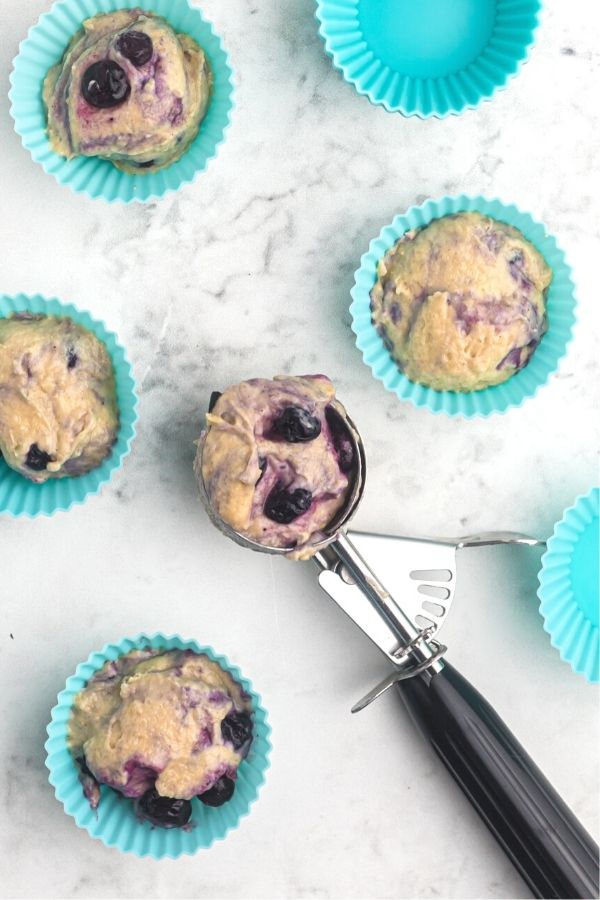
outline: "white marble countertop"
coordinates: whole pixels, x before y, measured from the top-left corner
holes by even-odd
[[[139,434],[131,457],[102,495],[50,520],[0,520],[2,702],[0,820],[3,897],[337,898],[526,897],[529,892],[391,695],[355,717],[349,707],[386,672],[383,660],[316,586],[311,567],[246,553],[213,531],[198,502],[191,469],[193,444],[210,391],[258,374],[327,371],[364,434],[369,460],[368,487],[356,524],[363,529],[436,535],[505,527],[547,537],[565,507],[597,481],[598,410],[598,217],[592,201],[598,188],[598,13],[587,0],[549,4],[533,57],[509,88],[474,112],[440,121],[407,120],[373,107],[334,72],[316,33],[312,0],[204,0],[203,8],[223,36],[238,76],[237,106],[232,129],[217,158],[196,184],[159,203],[121,208],[75,196],[35,166],[13,132],[6,97],[11,59],[27,29],[50,4],[48,0],[0,0],[2,18],[0,116],[2,188],[0,291],[44,292],[91,310],[119,334],[133,361],[141,392]],[[207,853],[157,864],[112,852],[76,828],[53,797],[44,768],[45,727],[57,693],[80,660],[105,642],[141,630],[178,631],[225,652],[253,680],[272,716],[274,752],[263,795],[241,827]],[[348,309],[352,274],[369,241],[395,213],[429,196],[462,191],[497,196],[527,209],[555,234],[574,268],[580,304],[576,337],[557,377],[523,408],[483,421],[448,420],[400,402],[371,377],[353,344]],[[590,831],[598,836],[597,692],[562,663],[541,626],[536,598],[538,551],[473,551],[461,558],[457,598],[444,634],[450,658],[489,698]]]

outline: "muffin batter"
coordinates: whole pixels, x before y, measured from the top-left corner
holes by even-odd
[[[105,346],[95,335],[70,319],[24,313],[0,320],[0,452],[9,466],[33,482],[43,482],[51,478],[80,475],[98,466],[109,456],[117,435],[119,420],[112,363]]]
[[[176,33],[164,19],[137,8],[98,15],[85,21],[82,28],[71,40],[61,61],[49,71],[44,83],[43,95],[47,110],[49,140],[55,152],[70,158],[77,156],[98,156],[112,161],[119,169],[131,173],[148,173],[164,167],[179,159],[196,136],[209,102],[211,74],[203,51],[190,36]]]
[[[231,387],[219,396],[207,417],[208,428],[203,450],[198,452],[195,463],[196,476],[203,481],[211,506],[224,521],[247,538],[270,547],[290,548],[296,556],[311,555],[310,544],[324,537],[322,533],[345,504],[354,462],[352,445],[342,420],[334,408],[335,388],[324,375],[298,377],[280,377],[273,380],[253,379]]]
[[[252,730],[250,699],[228,673],[206,656],[187,650],[135,650],[102,667],[75,698],[69,729],[69,747],[82,768],[82,785],[93,806],[97,804],[101,796],[90,789],[90,780],[107,785],[126,796],[137,800],[136,809],[144,817],[164,826],[186,823],[162,821],[152,811],[172,808],[192,812],[188,803],[169,803],[169,799],[187,801],[197,795],[208,805],[217,806],[231,797],[238,768],[249,748]]]
[[[372,320],[399,368],[411,380],[438,390],[472,391],[503,382],[527,364],[546,330],[545,296],[552,278],[552,272],[541,255],[517,229],[474,211],[439,218],[422,229],[406,233],[379,263],[376,282],[371,293]]]

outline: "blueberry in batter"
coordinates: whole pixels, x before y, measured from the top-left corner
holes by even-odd
[[[113,366],[105,345],[91,332],[69,319],[52,316],[36,316],[25,313],[0,320],[0,451],[6,464],[33,482],[83,474],[100,465],[110,454],[118,433],[119,422]]]

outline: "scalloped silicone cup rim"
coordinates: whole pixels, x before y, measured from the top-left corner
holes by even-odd
[[[582,506],[595,503],[598,507],[600,488],[594,487],[587,494],[578,496],[573,505],[566,509],[560,521],[555,524],[553,534],[548,542],[546,551],[541,558],[541,567],[538,578],[539,582],[537,594],[540,601],[539,612],[543,619],[544,630],[549,634],[551,645],[558,650],[561,660],[569,664],[575,673],[584,676],[589,683],[598,683],[600,676],[598,672],[598,650],[600,641],[597,627],[591,625],[590,646],[589,651],[595,655],[591,665],[595,664],[596,676],[590,676],[586,670],[590,668],[589,657],[583,660],[583,654],[579,653],[580,661],[578,665],[570,654],[570,647],[566,647],[558,637],[548,619],[557,601],[562,602],[565,610],[571,609],[575,615],[580,615],[586,624],[589,620],[577,605],[569,586],[567,599],[565,603],[565,594],[561,592],[562,583],[555,574],[551,585],[548,582],[550,563],[555,553],[564,555],[564,550],[556,551],[554,544],[563,539],[562,532],[572,519],[581,514]],[[568,580],[568,570],[560,577]]]
[[[198,644],[194,639],[184,639],[178,634],[166,635],[161,632],[143,633],[105,644],[101,650],[91,652],[87,660],[78,665],[74,674],[67,679],[65,687],[58,695],[47,729],[48,738],[44,744],[49,780],[56,797],[62,804],[66,814],[73,818],[77,826],[106,845],[145,858],[149,857],[158,860],[166,857],[176,859],[183,855],[192,855],[200,850],[209,849],[216,841],[221,840],[238,827],[241,820],[249,814],[258,797],[270,764],[271,740],[271,726],[260,696],[254,689],[251,682],[225,656],[216,653],[212,647]],[[88,680],[107,660],[114,659],[133,649],[149,647],[171,649],[191,649],[208,656],[231,674],[251,698],[257,727],[253,746],[260,742],[263,753],[254,755],[261,765],[252,769],[258,777],[253,784],[254,793],[247,802],[239,800],[235,824],[226,823],[222,833],[211,835],[209,840],[197,841],[195,845],[192,840],[175,852],[166,847],[167,840],[161,837],[169,833],[162,829],[152,829],[147,852],[142,852],[134,845],[126,847],[119,846],[118,831],[113,828],[111,837],[101,833],[92,833],[88,825],[80,821],[75,810],[76,800],[69,803],[68,792],[76,784],[81,789],[74,761],[66,777],[57,773],[54,759],[68,753],[72,762],[67,743],[67,727],[74,698]],[[202,830],[198,827],[186,834],[198,837]],[[153,848],[153,844],[162,843],[160,848]],[[61,742],[58,748],[54,746],[57,740]]]
[[[197,29],[204,35],[199,40],[208,56],[215,81],[210,104],[198,135],[180,159],[166,168],[155,173],[138,176],[120,172],[109,162],[95,157],[76,157],[67,164],[65,159],[52,151],[47,138],[45,116],[41,99],[41,85],[47,71],[61,56],[46,50],[43,61],[34,61],[35,73],[21,72],[31,48],[38,54],[40,50],[39,40],[58,12],[84,4],[93,5],[97,13],[138,6],[150,11],[165,5],[168,0],[57,0],[50,10],[42,15],[21,43],[12,64],[9,97],[11,114],[16,132],[34,160],[60,184],[64,184],[76,193],[111,203],[149,202],[163,197],[180,189],[183,185],[193,183],[216,155],[227,134],[234,105],[233,72],[229,56],[213,26],[189,0],[170,0],[180,11],[180,16],[189,15],[195,18]],[[35,128],[31,134],[31,109],[21,116],[17,111],[24,85],[39,78],[39,106],[35,113]],[[84,170],[89,170],[89,177],[74,184],[73,176]],[[170,10],[161,12],[167,20],[177,20],[178,14]],[[211,130],[215,136],[201,153],[201,147]],[[198,158],[191,171],[189,165],[197,153]],[[99,180],[94,177],[99,170],[105,173]],[[25,89],[23,96],[31,98],[31,93]],[[124,187],[128,188],[123,196],[119,191]],[[65,33],[65,46],[70,36]]]
[[[6,477],[22,480],[20,487],[30,495],[34,491],[39,497],[39,506],[33,510],[0,506],[0,515],[33,518],[39,515],[51,516],[60,511],[68,511],[72,506],[84,503],[88,497],[96,495],[121,467],[131,448],[136,432],[138,400],[133,372],[125,351],[114,332],[110,331],[103,321],[92,317],[88,311],[79,309],[72,304],[66,304],[56,298],[46,298],[41,294],[29,295],[24,294],[10,295],[0,294],[0,319],[13,312],[28,311],[69,317],[94,333],[106,346],[112,361],[116,380],[120,422],[117,441],[110,456],[98,467],[85,475],[49,481],[43,484],[33,484],[10,469]],[[81,489],[76,496],[60,497],[62,485],[64,494],[69,493],[73,485],[80,485]],[[51,506],[42,506],[45,496],[55,492],[55,504]],[[6,468],[6,464],[0,460],[0,466]]]
[[[392,105],[385,96],[379,96],[373,88],[367,89],[361,85],[360,80],[350,74],[348,70],[348,64],[340,61],[338,51],[331,47],[331,35],[327,33],[328,20],[323,7],[331,0],[316,0],[315,16],[319,24],[318,32],[324,43],[326,53],[331,59],[334,66],[342,75],[345,81],[353,86],[359,95],[364,96],[374,105],[381,106],[388,112],[401,114],[406,117],[414,116],[423,120],[430,118],[443,119],[451,115],[459,116],[467,110],[474,110],[483,102],[492,100],[498,91],[506,89],[511,81],[518,75],[522,67],[529,59],[536,40],[537,33],[540,26],[540,14],[543,5],[541,0],[529,0],[531,5],[532,23],[528,39],[519,45],[519,53],[513,58],[514,68],[503,71],[498,81],[493,84],[490,90],[482,92],[475,102],[466,100],[459,106],[450,106],[442,111],[434,109],[426,112],[417,107],[409,108],[401,103]],[[443,82],[446,76],[439,76],[432,79],[410,79],[418,82],[435,81]],[[456,75],[465,71],[476,62],[476,57],[468,66],[451,74]],[[344,45],[344,50],[348,51],[348,46]]]
[[[372,374],[389,391],[421,408],[426,408],[431,412],[466,418],[485,417],[519,407],[546,383],[564,357],[572,337],[576,308],[575,288],[564,253],[544,226],[514,204],[506,204],[499,199],[461,194],[426,200],[397,215],[390,224],[384,226],[377,237],[371,240],[368,251],[361,257],[360,267],[355,272],[350,309],[355,342]],[[377,264],[383,256],[406,231],[426,225],[432,220],[461,211],[477,211],[517,227],[544,256],[554,273],[547,299],[549,327],[529,365],[502,384],[471,392],[437,391],[411,381],[400,372],[372,324],[370,314],[370,292],[375,281]],[[556,345],[549,367],[540,347],[549,348],[549,336]],[[551,308],[558,304],[561,314],[556,322],[557,312]],[[376,357],[375,361],[368,358],[371,351]]]
[[[552,534],[547,543],[547,548],[541,559],[541,565],[538,577],[539,583],[537,593],[539,601],[539,612],[543,620],[543,627],[550,637],[550,643],[558,652],[562,661],[568,663],[576,674],[581,675],[590,683],[599,683],[600,676],[593,678],[588,676],[584,663],[577,665],[567,654],[567,649],[556,636],[552,627],[548,622],[548,615],[554,606],[557,595],[557,588],[549,585],[547,579],[549,564],[556,551],[554,545],[561,537],[561,532],[563,528],[571,519],[580,514],[581,508],[589,503],[598,505],[600,501],[600,487],[594,486],[585,494],[578,495],[573,504],[565,510],[560,520],[556,522]],[[591,643],[595,643],[592,650],[597,656],[600,639],[598,628],[592,627]],[[565,606],[573,606],[583,617],[588,622],[582,611],[576,605],[573,596]]]

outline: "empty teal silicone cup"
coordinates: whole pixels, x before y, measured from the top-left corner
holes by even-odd
[[[0,318],[6,318],[20,312],[68,317],[95,334],[107,347],[114,369],[120,420],[117,441],[110,456],[98,467],[83,475],[49,480],[42,484],[33,483],[7,466],[0,456],[0,515],[35,517],[39,515],[51,516],[58,511],[66,511],[73,505],[83,503],[87,497],[98,493],[102,485],[110,480],[116,471],[120,469],[124,459],[130,451],[135,434],[135,424],[137,420],[137,398],[132,370],[124,350],[119,344],[115,335],[107,329],[103,322],[93,319],[88,313],[54,299],[47,299],[39,295],[29,296],[20,294],[12,297],[0,294]]]
[[[460,195],[427,201],[400,214],[371,241],[368,252],[362,256],[360,268],[356,271],[351,303],[352,328],[356,335],[356,344],[375,378],[383,382],[384,387],[398,396],[432,412],[468,418],[479,416],[484,417],[520,406],[527,398],[532,397],[556,369],[571,339],[575,316],[576,301],[571,273],[563,252],[542,225],[513,205],[506,205],[499,200],[475,196]],[[376,279],[377,265],[389,249],[408,231],[425,226],[434,219],[462,211],[476,211],[516,227],[540,252],[554,273],[547,297],[548,329],[527,366],[504,383],[473,392],[438,391],[411,381],[401,373],[371,321],[370,294]]]
[[[316,16],[320,24],[319,31],[334,65],[360,94],[389,111],[426,118],[459,114],[491,97],[498,89],[503,88],[527,58],[534,41],[541,5],[540,0],[317,0]]]
[[[213,649],[176,635],[168,636],[158,633],[149,636],[143,633],[105,646],[78,666],[74,675],[70,676],[52,711],[45,748],[47,755],[46,764],[56,797],[63,805],[66,813],[74,818],[77,825],[109,847],[157,860],[167,857],[175,859],[185,854],[190,855],[207,848],[237,826],[256,800],[268,768],[271,746],[269,738],[271,730],[260,697],[253,689],[249,680],[223,656],[217,655]],[[68,725],[75,696],[82,690],[92,675],[102,667],[107,660],[113,660],[133,650],[148,648],[187,649],[204,654],[229,672],[251,698],[254,723],[254,735],[248,756],[239,767],[233,797],[221,807],[213,808],[204,805],[196,797],[192,802],[192,827],[168,829],[156,828],[135,816],[133,803],[109,788],[101,786],[101,799],[97,811],[92,810],[83,793],[78,769],[68,748]]]
[[[194,180],[216,154],[228,128],[233,102],[232,74],[228,56],[210,23],[204,19],[199,9],[186,0],[58,0],[47,13],[43,14],[22,43],[13,65],[10,94],[11,110],[17,132],[34,159],[61,184],[66,184],[76,192],[111,202],[148,201],[165,195]],[[168,167],[157,172],[134,175],[119,171],[111,162],[94,157],[77,157],[69,161],[52,150],[47,135],[45,110],[42,98],[42,85],[48,70],[60,60],[70,39],[81,27],[84,20],[97,14],[138,7],[162,16],[178,31],[188,34],[197,41],[207,55],[214,79],[213,90],[207,114],[193,143],[180,159]]]
[[[600,488],[594,486],[587,495],[578,497],[574,505],[565,511],[561,520],[556,525],[541,561],[538,595],[545,630],[549,633],[552,645],[559,651],[561,659],[569,663],[575,672],[584,676],[590,683],[600,682],[600,641],[599,630],[600,608],[600,535],[599,531],[600,509]]]

